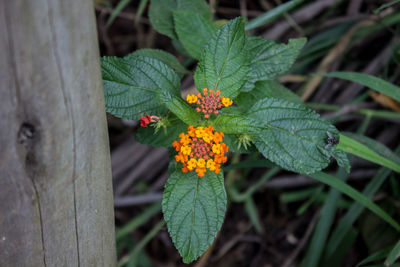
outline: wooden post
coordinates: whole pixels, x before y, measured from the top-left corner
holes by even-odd
[[[116,264],[111,174],[108,140],[94,11],[93,0],[68,1],[64,0],[0,0],[0,266],[112,266]]]

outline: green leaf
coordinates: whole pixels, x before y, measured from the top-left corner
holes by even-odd
[[[394,162],[395,163],[400,165],[400,157],[394,152],[383,144],[376,141],[375,140],[365,136],[364,135],[350,132],[341,132],[342,134],[359,142],[373,150],[380,155]]]
[[[333,232],[329,241],[327,244],[325,252],[326,260],[327,262],[330,258],[334,258],[336,254],[336,251],[345,238],[347,233],[350,228],[362,213],[364,211],[364,207],[358,203],[353,203],[353,204],[346,213],[341,219],[338,225]],[[386,180],[391,172],[388,168],[381,168],[365,187],[362,192],[363,195],[369,198],[373,197],[374,195]],[[399,157],[395,154],[392,154],[394,158],[390,157],[390,159],[394,160]],[[396,152],[399,153],[400,149],[397,148]]]
[[[180,119],[187,124],[196,126],[199,124],[200,120],[200,115],[185,101],[179,96],[171,94],[168,92],[161,92],[160,95],[161,100],[164,105]]]
[[[197,88],[208,88],[221,91],[221,95],[232,98],[238,95],[247,82],[247,75],[250,70],[249,65],[248,55],[246,47],[246,37],[244,31],[244,18],[236,18],[218,29],[216,33],[210,41],[205,47],[204,52],[198,65],[194,76],[195,82]]]
[[[248,22],[246,26],[246,30],[250,30],[264,25],[272,21],[281,16],[290,10],[303,2],[305,0],[293,0],[286,3],[282,4],[275,8],[259,16]]]
[[[391,250],[392,248],[392,246],[390,246],[377,251],[367,257],[357,264],[357,267],[360,266],[365,266],[365,264],[366,264],[378,261],[379,260],[381,260],[385,258]]]
[[[246,111],[253,106],[255,102],[259,101],[260,99],[272,97],[276,98],[280,98],[294,103],[303,104],[303,102],[301,98],[290,90],[276,81],[274,80],[268,80],[266,81],[259,81],[255,83],[254,87],[251,91],[247,92],[241,92],[235,100],[235,102],[240,110]]]
[[[329,77],[334,77],[347,80],[358,83],[367,87],[371,89],[386,95],[400,102],[400,87],[394,85],[388,82],[376,77],[367,74],[352,72],[333,72],[323,75]]]
[[[216,131],[220,131],[224,133],[225,134],[232,134],[236,135],[245,134],[251,134],[254,130],[252,126],[251,122],[249,122],[248,118],[238,114],[221,114],[217,116],[217,117],[214,121],[210,121],[210,124],[214,127]]]
[[[329,191],[328,196],[321,210],[321,214],[317,223],[307,251],[304,259],[303,266],[312,267],[318,266],[323,252],[330,229],[334,221],[335,216],[338,202],[341,196],[340,192],[332,187]],[[339,180],[344,182],[347,178],[347,175],[343,169],[339,169],[337,172]]]
[[[179,10],[184,10],[188,11],[195,12],[204,17],[207,19],[211,19],[212,13],[210,7],[206,1],[204,0],[177,0]]]
[[[340,150],[336,150],[336,149],[332,152],[332,156],[336,159],[338,165],[346,170],[347,173],[351,172],[350,171],[351,165],[348,157],[346,153]]]
[[[322,172],[316,172],[318,173],[309,174],[307,175],[313,178],[338,190],[344,194],[358,202],[367,208],[389,224],[398,231],[400,231],[400,225],[382,209],[368,198],[344,182],[340,180],[335,177]]]
[[[174,28],[172,12],[177,9],[177,5],[176,0],[151,0],[149,11],[149,18],[152,25],[159,33],[166,35],[173,39],[177,39],[176,32],[175,34]]]
[[[365,145],[360,142],[345,135],[341,134],[340,137],[340,142],[335,148],[354,155],[367,160],[375,163],[389,168],[397,172],[400,172],[400,164],[397,163],[386,157],[378,153],[380,152],[375,151],[373,146],[368,146],[368,144]]]
[[[108,28],[114,21],[123,9],[129,4],[131,0],[121,0],[117,5],[115,9],[112,12],[109,18],[106,23],[106,27]]]
[[[306,42],[306,38],[290,39],[287,45],[285,44],[279,44],[261,37],[248,37],[248,49],[251,56],[251,63],[250,82],[253,83],[260,80],[269,80],[280,76],[288,71],[295,61]],[[247,88],[252,88],[252,85]]]
[[[184,10],[196,12],[203,16],[207,18],[211,18],[211,11],[207,3],[203,0],[151,0],[149,11],[149,16],[151,23],[155,29],[159,32],[168,36],[173,39],[178,39],[174,29],[173,11],[178,10]]]
[[[164,218],[167,223],[169,233],[175,246],[181,255],[185,263],[189,263],[199,257],[211,245],[222,225],[225,214],[227,201],[222,172],[217,175],[213,172],[207,171],[206,175],[200,179],[195,172],[184,173],[178,169],[168,178],[165,188],[162,203],[162,209],[164,214]]]
[[[196,12],[180,11],[173,11],[173,15],[175,26],[175,30],[178,36],[179,40],[183,45],[187,52],[193,57],[199,60],[204,47],[214,35],[218,27],[213,23],[203,17],[203,16]]]
[[[138,215],[132,219],[128,222],[124,224],[121,228],[116,231],[116,241],[119,242],[125,237],[127,236],[140,226],[144,224],[154,216],[160,213],[161,207],[161,201],[158,201],[153,204],[144,210]]]
[[[174,115],[169,115],[168,121],[169,125],[165,130],[161,128],[156,133],[154,127],[141,127],[137,130],[135,134],[135,138],[138,142],[152,146],[161,147],[167,147],[172,146],[173,141],[177,140],[180,133],[187,131],[187,125]]]
[[[179,78],[175,72],[168,66],[159,60],[142,56],[135,56],[128,59],[123,59],[115,57],[103,57],[101,61],[106,107],[106,111],[117,117],[136,120],[145,114],[156,115],[160,115],[165,113],[167,109],[162,104],[158,95],[163,91],[175,96],[179,96]]]
[[[265,157],[285,169],[301,173],[312,173],[320,170],[324,168],[329,164],[332,153],[330,149],[326,147],[327,132],[332,133],[335,137],[338,133],[336,128],[313,111],[301,105],[274,98],[269,98],[258,101],[254,105],[245,115],[256,130],[257,128],[257,133],[254,137],[254,144]]]
[[[400,0],[395,0],[391,1],[382,5],[378,8],[373,11],[374,14],[378,14],[380,11],[393,5],[399,2],[400,2]]]
[[[393,249],[390,252],[388,256],[385,261],[385,266],[391,266],[400,256],[400,241],[398,242],[397,242]]]
[[[225,144],[229,146],[229,150],[230,152],[249,153],[256,152],[257,150],[254,145],[255,144],[251,144],[246,148],[242,143],[239,147],[239,136],[231,134],[225,134],[223,141]]]
[[[176,57],[169,53],[162,50],[156,49],[139,49],[123,58],[128,59],[129,59],[136,56],[143,56],[156,59],[164,63],[170,67],[176,72],[180,74],[186,74],[190,73],[185,67],[180,64]]]

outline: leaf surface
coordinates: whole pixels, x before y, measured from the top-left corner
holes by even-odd
[[[211,11],[207,3],[203,0],[152,0],[149,9],[149,15],[150,21],[153,26],[158,32],[166,35],[173,39],[177,39],[177,36],[174,27],[173,12],[176,10],[184,10],[196,12],[201,15],[207,18],[211,18]]]
[[[217,175],[213,172],[207,171],[205,176],[201,178],[197,177],[195,172],[184,173],[178,168],[168,179],[165,188],[162,203],[162,207],[164,218],[167,223],[169,233],[175,246],[178,250],[182,257],[184,262],[188,263],[196,259],[207,250],[212,243],[221,227],[225,214],[227,201],[222,172]]]
[[[177,9],[177,4],[176,0],[151,0],[149,11],[149,18],[152,25],[159,33],[166,35],[173,39],[177,39],[176,32],[175,34],[174,28],[172,12]]]
[[[156,59],[164,63],[170,67],[176,72],[182,75],[190,73],[185,67],[180,64],[176,57],[169,53],[162,50],[156,49],[139,49],[125,57],[123,58],[128,59],[137,56],[144,56]]]
[[[285,169],[300,173],[304,173],[309,174],[320,170],[324,168],[329,164],[332,153],[326,146],[327,132],[329,132],[336,136],[339,134],[336,128],[313,111],[301,105],[274,98],[268,98],[259,101],[245,114],[254,127],[258,129],[258,133],[254,138],[255,145],[262,154],[268,159],[274,162]]]
[[[306,38],[290,39],[287,45],[285,44],[279,44],[261,37],[248,37],[248,49],[251,55],[251,60],[250,85],[246,86],[247,90],[252,88],[251,84],[261,80],[267,80],[279,77],[290,69],[300,52],[306,42]]]
[[[163,115],[167,110],[162,104],[159,97],[161,92],[166,92],[171,95],[179,96],[179,78],[175,72],[168,66],[159,60],[142,56],[136,56],[125,59],[114,57],[102,57],[102,70],[106,107],[106,111],[117,117],[136,120],[145,114],[156,115]]]
[[[205,47],[204,52],[198,65],[194,76],[195,82],[197,88],[207,88],[216,90],[220,90],[223,96],[232,98],[238,95],[247,82],[247,76],[250,70],[248,58],[248,53],[246,47],[246,37],[244,31],[244,18],[238,18],[230,21],[216,31],[216,33]]]
[[[197,12],[191,12],[178,10],[173,13],[175,28],[179,41],[181,42],[188,53],[193,57],[197,59],[200,59],[204,47],[214,35],[217,29],[217,26],[209,20],[208,20]]]
[[[264,81],[259,81],[255,83],[254,87],[251,91],[247,92],[241,92],[235,100],[235,102],[240,110],[246,111],[253,106],[255,102],[259,101],[260,99],[272,97],[276,98],[280,98],[294,103],[303,104],[303,102],[300,97],[284,86],[274,80],[268,80]]]

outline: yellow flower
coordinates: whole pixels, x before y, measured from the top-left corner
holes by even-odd
[[[222,100],[223,105],[226,107],[227,107],[233,104],[233,102],[230,98],[224,97]]]
[[[204,136],[205,130],[204,132],[204,127],[197,127],[197,130],[196,128],[195,133],[197,138],[202,138]]]
[[[203,138],[203,139],[205,142],[209,143],[213,140],[212,139],[213,136],[207,133],[205,133],[202,138]]]
[[[197,163],[197,167],[202,168],[204,168],[206,164],[205,160],[203,158],[199,158],[201,159],[198,159]]]
[[[187,168],[191,171],[197,166],[197,162],[196,159],[192,158],[188,161],[187,166]]]
[[[207,162],[207,168],[212,171],[215,171],[216,167],[216,163],[211,159],[210,158]]]
[[[188,103],[193,104],[191,103],[196,103],[198,99],[196,95],[192,94],[188,94],[186,99]]]
[[[182,146],[180,151],[185,155],[189,155],[191,152],[191,147],[187,146]]]
[[[212,149],[213,153],[218,154],[222,153],[221,152],[221,145],[219,144],[214,144],[212,147]]]

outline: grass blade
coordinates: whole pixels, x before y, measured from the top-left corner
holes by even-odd
[[[245,25],[245,30],[250,30],[261,26],[266,24],[283,15],[288,11],[300,4],[305,0],[292,0],[273,9],[259,16],[248,22],[246,26]]]
[[[386,81],[371,75],[361,73],[353,72],[333,72],[323,75],[326,77],[333,77],[343,79],[357,83],[365,86],[373,90],[386,95],[400,102],[400,88]]]
[[[157,214],[161,211],[161,201],[158,201],[150,206],[142,212],[136,217],[127,223],[121,228],[116,232],[116,240],[117,242],[136,229],[145,223],[152,217]]]
[[[382,5],[378,8],[373,11],[374,14],[377,14],[382,10],[395,4],[400,2],[400,0],[393,0],[393,1],[386,3]]]
[[[392,249],[393,247],[394,246],[391,246],[384,248],[375,252],[366,258],[362,260],[362,261],[358,263],[356,267],[361,266],[365,266],[365,264],[373,262],[384,259]]]
[[[334,188],[331,188],[327,199],[322,209],[320,218],[317,224],[315,231],[311,240],[311,243],[305,257],[303,264],[303,266],[312,267],[318,266],[320,259],[322,255],[329,232],[335,216],[338,201],[340,197],[340,191]],[[347,177],[346,169],[340,168],[338,171],[338,176],[340,181],[344,181]]]
[[[141,251],[154,236],[161,230],[162,230],[165,224],[165,222],[166,221],[162,220],[155,225],[151,231],[147,233],[145,237],[137,244],[130,256],[130,260],[128,264],[128,267],[136,267],[138,264],[138,257]]]
[[[122,10],[129,4],[131,0],[121,0],[111,14],[108,20],[107,21],[106,25],[107,29],[111,25]]]
[[[385,261],[385,266],[391,266],[400,256],[400,241],[398,241],[394,247],[390,252],[388,256]]]
[[[136,16],[134,21],[134,25],[137,25],[144,11],[147,4],[148,0],[141,0],[139,4],[138,9],[136,13]]]
[[[250,196],[248,197],[247,197],[244,203],[245,205],[245,210],[247,213],[251,222],[255,228],[257,232],[257,233],[262,234],[264,231],[262,224],[260,220],[259,214],[256,206],[252,197]]]
[[[382,219],[389,224],[398,231],[400,231],[400,225],[382,209],[368,198],[344,182],[340,180],[335,177],[322,172],[318,172],[307,175],[317,180],[334,188],[363,205]]]
[[[370,148],[363,144],[345,135],[340,134],[340,141],[336,148],[343,151],[354,155],[367,160],[375,163],[389,168],[397,172],[400,172],[400,165],[387,158],[382,156]]]

